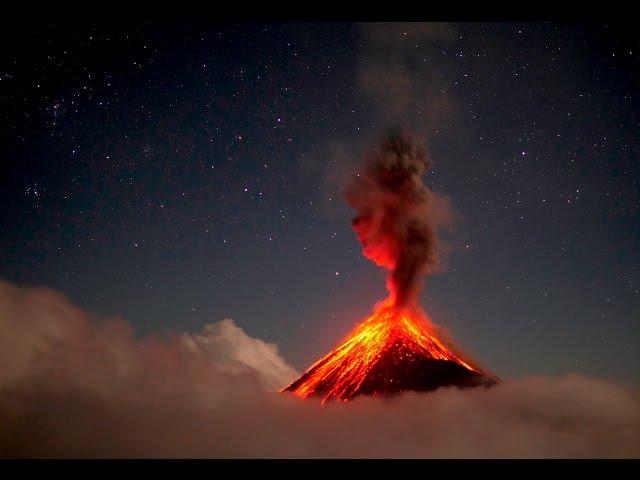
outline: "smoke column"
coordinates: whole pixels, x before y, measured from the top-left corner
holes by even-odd
[[[396,307],[417,306],[417,296],[423,275],[433,270],[437,263],[436,215],[434,215],[434,197],[421,178],[432,165],[425,150],[419,147],[406,135],[390,134],[383,140],[378,148],[366,155],[364,169],[357,174],[345,190],[346,201],[358,212],[352,224],[363,247],[363,255],[378,265],[390,270],[387,281],[391,305]]]

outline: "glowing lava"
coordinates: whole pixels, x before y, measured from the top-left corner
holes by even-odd
[[[290,391],[303,398],[315,396],[321,397],[323,402],[332,399],[346,401],[360,394],[376,395],[387,395],[406,390],[425,391],[448,385],[466,386],[487,385],[497,382],[497,378],[455,353],[437,337],[421,314],[412,309],[398,309],[388,300],[377,307],[376,311],[352,331],[344,341],[327,355],[311,366],[299,379],[282,391]]]

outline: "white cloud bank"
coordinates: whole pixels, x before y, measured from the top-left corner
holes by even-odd
[[[0,280],[0,457],[421,457],[640,457],[640,400],[636,394],[614,384],[577,375],[529,378],[506,382],[494,388],[469,390],[444,389],[428,394],[409,393],[390,399],[361,398],[347,404],[324,405],[273,392],[296,376],[296,371],[278,355],[276,346],[249,337],[229,319],[207,326],[202,333],[134,339],[130,326],[121,320],[98,318],[69,303],[61,294],[45,289],[18,288]]]

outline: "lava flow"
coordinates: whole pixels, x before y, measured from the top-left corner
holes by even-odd
[[[363,248],[364,256],[390,271],[387,281],[389,297],[375,308],[374,313],[352,331],[340,345],[310,367],[300,378],[284,389],[304,398],[321,397],[323,402],[332,399],[347,401],[358,395],[389,395],[408,390],[427,391],[450,385],[465,387],[496,384],[498,378],[466,359],[438,336],[436,327],[426,317],[419,305],[418,296],[422,277],[437,266],[437,230],[447,219],[446,206],[423,184],[422,177],[430,165],[425,153],[404,136],[392,136],[384,141],[380,149],[368,157],[363,171],[357,174],[346,192],[347,202],[359,212],[352,222]]]

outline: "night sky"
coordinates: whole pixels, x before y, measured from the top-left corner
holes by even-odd
[[[339,188],[351,165],[392,126],[408,127],[427,143],[435,166],[424,179],[430,188],[449,197],[458,214],[455,230],[447,233],[451,250],[442,272],[429,278],[420,298],[435,322],[446,327],[459,345],[502,378],[575,371],[636,384],[640,358],[640,47],[634,24],[478,23],[437,26],[425,37],[415,25],[366,26],[353,23],[239,24],[144,22],[124,25],[51,24],[3,34],[0,76],[0,277],[17,285],[44,286],[59,290],[88,311],[124,317],[141,334],[200,330],[205,324],[231,318],[250,335],[277,344],[283,357],[302,370],[337,343],[385,296],[385,273],[363,257]],[[381,75],[362,76],[381,63]]]

